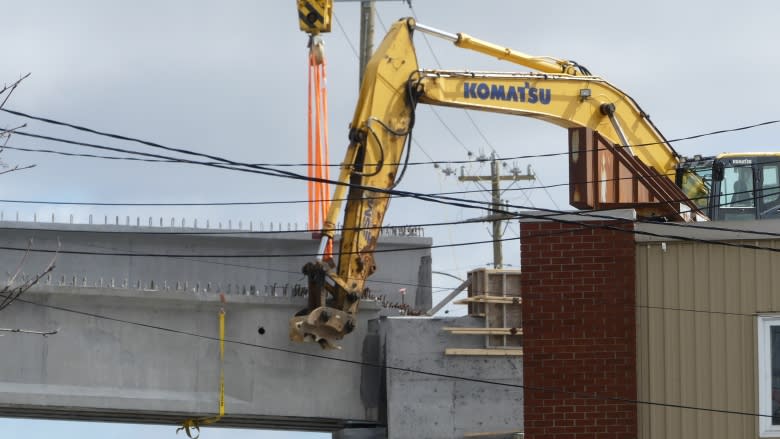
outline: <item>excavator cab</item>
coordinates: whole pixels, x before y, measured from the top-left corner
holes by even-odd
[[[750,220],[772,218],[780,218],[780,154],[774,153],[757,153],[753,154],[723,154],[713,159],[712,171],[712,189],[709,200],[710,204],[709,215],[712,220]]]

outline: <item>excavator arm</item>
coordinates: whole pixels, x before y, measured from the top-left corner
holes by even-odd
[[[356,323],[354,317],[364,290],[365,279],[376,270],[373,255],[390,197],[381,191],[393,188],[400,179],[405,143],[413,126],[414,104],[409,88],[409,80],[418,69],[414,48],[411,42],[411,27],[402,21],[393,26],[366,66],[358,102],[350,127],[346,156],[340,167],[338,182],[323,226],[320,255],[329,241],[335,239],[335,228],[342,210],[342,200],[346,200],[338,253],[338,267],[333,267],[333,261],[320,259],[305,266],[304,271],[309,280],[309,300],[307,308],[291,319],[290,336],[294,341],[316,341],[326,348],[336,347],[333,341],[352,331]],[[323,295],[327,295],[331,298],[323,302]]]
[[[338,182],[322,231],[320,255],[328,242],[336,238],[336,225],[342,209],[341,199],[346,199],[338,255],[338,265],[334,267],[333,261],[320,259],[303,267],[309,279],[309,305],[291,320],[291,339],[298,341],[317,341],[324,347],[336,347],[334,343],[355,328],[355,315],[364,292],[365,281],[376,269],[373,255],[390,198],[387,192],[400,181],[409,152],[407,142],[414,124],[414,112],[417,102],[421,103],[511,114],[535,118],[570,129],[583,128],[598,132],[604,139],[626,151],[645,167],[674,181],[679,157],[633,99],[601,78],[594,76],[575,62],[528,55],[482,41],[464,34],[450,34],[417,24],[412,18],[396,21],[367,65],[349,134],[349,146],[341,166]],[[460,47],[474,50],[537,70],[542,73],[492,73],[419,69],[411,36],[415,29],[446,38]],[[696,206],[689,202],[688,209],[695,211]]]

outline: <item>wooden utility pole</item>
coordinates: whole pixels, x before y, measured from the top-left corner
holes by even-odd
[[[362,84],[363,77],[366,65],[373,52],[374,24],[375,8],[375,4],[374,0],[365,0],[361,2],[361,15],[360,38],[360,56],[359,83]]]
[[[359,86],[361,85],[366,65],[373,53],[374,24],[375,10],[375,2],[380,0],[334,0],[334,2],[349,2],[360,1],[361,5],[360,20],[361,20],[360,29],[359,67]],[[410,0],[400,0],[408,3],[411,6]],[[399,1],[397,0],[387,0],[390,1]]]
[[[500,181],[519,181],[523,180],[528,181],[535,180],[534,175],[530,171],[524,175],[519,172],[516,168],[512,170],[512,175],[500,176],[500,168],[495,152],[491,156],[491,175],[487,176],[467,176],[462,174],[458,177],[459,181],[490,181],[492,198],[491,203],[492,213],[486,218],[493,223],[492,229],[493,247],[493,265],[495,269],[503,268],[502,243],[502,223],[506,216],[498,213],[501,208],[500,191]]]

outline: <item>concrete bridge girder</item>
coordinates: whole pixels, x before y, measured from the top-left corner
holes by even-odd
[[[6,415],[29,416],[156,422],[180,422],[182,416],[207,416],[217,413],[219,373],[218,341],[18,302],[2,313],[2,325],[10,327],[59,328],[59,334],[47,337],[17,334],[0,338],[0,351],[13,354],[0,356],[0,405]],[[231,343],[225,345],[225,394],[227,415],[219,424],[230,426],[333,430],[348,424],[374,424],[376,420],[376,401],[366,404],[358,386],[364,367],[348,363]],[[124,291],[112,289],[59,289],[55,292],[38,289],[27,293],[25,299],[38,303],[216,338],[218,334],[218,311],[222,305],[217,294],[190,295],[185,293]],[[380,307],[376,303],[364,302],[358,327],[352,337],[346,338],[342,351],[322,351],[318,345],[293,345],[287,338],[287,319],[304,305],[302,298],[229,297],[226,305],[226,338],[246,343],[344,359],[359,362],[368,319],[376,318]]]

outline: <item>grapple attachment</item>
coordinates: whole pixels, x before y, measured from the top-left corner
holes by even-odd
[[[296,316],[290,319],[290,340],[298,342],[317,342],[323,349],[342,349],[339,345],[335,344],[335,341],[342,339],[344,335],[348,334],[355,329],[355,320],[354,316],[334,308],[328,307],[318,307],[307,315],[300,316]]]

